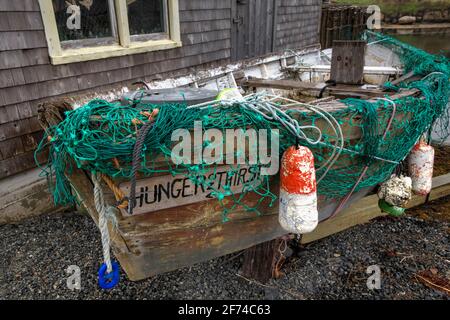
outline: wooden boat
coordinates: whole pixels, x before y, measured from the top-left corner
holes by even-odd
[[[268,201],[262,203],[258,213],[250,212],[239,206],[229,213],[227,222],[223,222],[223,208],[216,199],[208,197],[208,193],[200,192],[188,197],[179,197],[148,204],[142,203],[133,215],[128,215],[124,209],[115,211],[117,226],[109,225],[113,251],[130,280],[138,280],[231,253],[283,236],[287,232],[278,224],[278,204],[270,206]],[[389,93],[381,85],[389,79],[396,83],[410,79],[412,74],[403,75],[399,55],[378,43],[369,44],[360,57],[356,57],[354,51],[344,49],[349,43],[343,43],[341,48],[321,51],[316,47],[309,48],[231,65],[180,78],[152,82],[147,84],[152,89],[187,86],[217,90],[240,86],[250,93],[265,91],[273,95],[295,97],[300,91],[304,100],[329,112],[348,108],[339,98],[352,97],[374,101],[378,98],[398,99],[404,97],[421,95],[417,89],[407,89]],[[364,68],[359,84],[340,84],[327,88],[325,83],[333,72],[332,60],[338,54],[341,60],[346,60],[350,51],[352,60],[362,60]],[[98,224],[98,214],[94,202],[93,185],[88,172],[75,168],[67,176],[81,203]],[[344,204],[341,198],[332,200],[319,196],[319,214],[322,221],[335,214],[338,206],[345,207],[372,191],[375,185],[352,193]],[[125,195],[129,193],[129,182],[117,177],[110,184],[103,182],[102,187],[107,204],[115,205],[118,201],[111,187],[118,186]],[[156,174],[151,177],[140,177],[137,183],[138,189],[162,184],[171,183],[180,178],[169,174]],[[277,196],[279,188],[278,176],[272,176],[269,190]],[[249,193],[243,201],[250,206],[258,200],[257,195]],[[352,133],[352,139],[359,139],[362,133],[357,127]],[[224,198],[225,205],[233,200]],[[327,124],[319,123],[325,131]],[[137,196],[142,198],[143,194],[139,190]],[[319,98],[321,92],[328,96]]]

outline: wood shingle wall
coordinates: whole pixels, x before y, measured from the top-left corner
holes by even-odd
[[[231,39],[231,0],[179,0],[181,34],[183,46],[179,48],[84,62],[53,66],[50,62],[38,0],[0,0],[0,179],[35,166],[33,153],[42,135],[37,119],[37,104],[43,101],[65,96],[103,90],[109,88],[127,85],[134,81],[143,79],[147,81],[186,74],[196,70],[225,64],[230,61]],[[318,20],[321,0],[275,0],[280,3],[277,9],[276,50],[301,47],[309,44],[318,43]],[[315,9],[314,14],[309,13]]]
[[[279,4],[276,9],[277,15],[275,46],[274,45],[276,51],[290,48],[299,48],[319,43],[319,31],[322,0],[277,0]]]

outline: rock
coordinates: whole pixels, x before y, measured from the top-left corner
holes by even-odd
[[[403,16],[399,18],[398,23],[402,25],[414,24],[416,21],[416,17],[412,16]]]
[[[449,21],[450,19],[450,9],[446,9],[448,10],[442,10],[441,13],[442,11],[442,16],[445,21]]]
[[[429,11],[424,14],[423,21],[428,22],[440,22],[444,20],[444,18],[442,12],[439,10],[431,10],[433,11]]]

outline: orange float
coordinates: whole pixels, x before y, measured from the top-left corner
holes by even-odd
[[[316,178],[314,164],[314,156],[309,148],[302,146],[290,146],[284,153],[281,161],[280,176],[280,192],[279,223],[285,230],[291,233],[301,234],[310,232],[314,230],[318,223],[317,197],[316,188]]]

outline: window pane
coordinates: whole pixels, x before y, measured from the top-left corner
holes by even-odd
[[[130,34],[133,35],[147,34],[167,32],[166,31],[164,19],[164,4],[165,0],[127,0],[128,8],[129,24]]]
[[[109,2],[108,0],[53,0],[53,3],[60,41],[100,38],[112,37],[113,35],[111,24]]]

